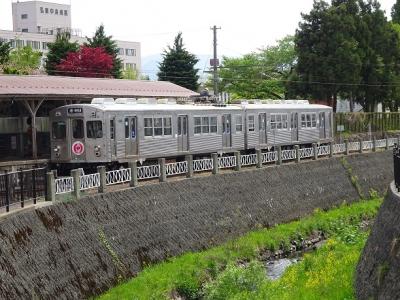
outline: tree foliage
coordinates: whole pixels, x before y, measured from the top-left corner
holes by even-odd
[[[10,52],[12,48],[9,42],[0,41],[0,67],[3,67],[9,60],[10,56]]]
[[[101,47],[104,48],[105,52],[109,54],[112,58],[113,62],[112,75],[115,78],[123,78],[122,65],[122,61],[118,57],[118,49],[116,41],[112,39],[112,36],[106,36],[104,29],[104,25],[100,25],[97,29],[93,38],[87,38],[88,42],[83,45],[88,47],[97,48]]]
[[[392,8],[391,12],[392,22],[396,23],[400,23],[400,0],[396,0],[396,1]]]
[[[3,70],[5,74],[30,75],[38,72],[39,70],[42,53],[38,51],[33,50],[29,45],[24,47],[15,49],[10,52],[9,59],[5,66]]]
[[[198,74],[198,69],[195,68],[196,63],[199,61],[196,56],[185,49],[182,38],[182,33],[180,32],[175,38],[173,47],[168,46],[167,50],[164,50],[163,57],[163,61],[159,65],[158,79],[161,81],[169,81],[181,86],[185,87],[191,90],[197,90],[199,86],[198,82],[199,78]]]
[[[233,98],[260,99],[270,98],[273,99],[281,99],[287,97],[286,83],[291,74],[296,61],[296,54],[294,50],[294,45],[293,36],[288,36],[277,42],[277,45],[271,46],[261,49],[257,52],[247,54],[241,57],[235,58],[224,57],[219,71],[221,90],[231,93]]]
[[[107,53],[104,48],[100,47],[94,48],[90,47],[82,46],[78,52],[70,52],[65,59],[64,59],[58,64],[56,68],[59,75],[71,76],[78,77],[105,77],[109,78],[112,77],[113,65],[113,61],[112,56]]]
[[[56,36],[56,40],[52,43],[48,43],[48,51],[46,60],[45,65],[45,69],[48,75],[58,75],[56,71],[57,66],[61,61],[67,57],[68,53],[78,51],[79,47],[78,42],[70,42],[71,36],[69,32],[59,32]]]

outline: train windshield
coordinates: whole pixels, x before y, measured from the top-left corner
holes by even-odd
[[[82,139],[84,136],[83,124],[83,120],[79,119],[74,119],[72,120],[72,124],[73,138],[76,139]]]
[[[89,121],[86,123],[87,133],[87,138],[94,138],[94,139],[103,137],[102,126],[102,121]]]
[[[52,138],[55,139],[59,140],[60,139],[65,139],[66,137],[66,123],[63,121],[56,121],[58,122],[53,122],[52,127]]]

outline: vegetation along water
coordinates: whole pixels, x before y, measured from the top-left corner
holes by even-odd
[[[382,200],[377,197],[373,198],[348,205],[344,204],[337,208],[327,211],[316,210],[311,216],[300,220],[266,229],[260,229],[249,233],[240,238],[208,250],[196,253],[188,253],[159,264],[145,268],[137,277],[112,289],[100,297],[100,299],[350,299],[354,299],[353,278],[358,259],[368,234],[368,226],[375,216]],[[318,232],[327,240],[316,251],[305,253],[298,263],[288,267],[281,278],[272,280],[266,276],[266,269],[263,255],[267,252],[272,254],[289,252],[293,245],[298,245],[313,236]]]

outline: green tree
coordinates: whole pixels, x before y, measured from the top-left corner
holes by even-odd
[[[159,65],[158,79],[161,81],[169,81],[192,90],[196,91],[199,86],[198,82],[199,78],[198,74],[198,69],[195,68],[196,63],[200,60],[193,54],[187,51],[184,46],[182,39],[182,34],[180,31],[175,38],[173,47],[168,46],[168,50],[164,50],[163,57],[163,61]]]
[[[0,41],[0,67],[3,67],[9,60],[10,56],[10,52],[12,48],[10,44],[11,43]]]
[[[33,50],[30,46],[26,46],[21,48],[16,49],[10,52],[10,58],[7,64],[4,68],[4,73],[8,74],[12,74],[25,75],[33,74],[39,70],[42,53],[38,51]]]
[[[392,21],[392,22],[396,23],[400,23],[400,1],[398,0],[396,0],[396,2],[392,7],[391,13]]]
[[[88,42],[84,44],[86,46],[95,48],[99,47],[103,47],[108,54],[112,56],[113,60],[113,67],[112,74],[114,78],[123,78],[122,65],[122,60],[118,56],[118,49],[116,41],[112,39],[112,36],[106,36],[104,29],[104,25],[100,25],[97,29],[93,38],[87,38]]]
[[[57,75],[56,69],[57,65],[61,62],[62,59],[65,59],[70,52],[76,52],[79,50],[79,46],[77,42],[70,42],[71,34],[68,32],[59,32],[56,36],[56,40],[52,43],[48,43],[48,51],[45,63],[45,69],[48,75]]]

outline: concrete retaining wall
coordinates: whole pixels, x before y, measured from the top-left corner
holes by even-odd
[[[356,290],[358,299],[400,299],[400,198],[400,194],[396,192],[393,182],[381,207],[372,229],[371,233],[364,249],[360,260],[357,269]]]
[[[204,249],[221,243],[260,226],[269,226],[299,218],[311,213],[316,208],[326,209],[345,201],[350,202],[358,199],[358,194],[339,158],[333,158],[302,163],[201,177],[151,185],[85,198],[77,202],[62,203],[16,215],[0,220],[0,299],[30,298],[35,295],[41,299],[72,299],[88,297],[106,290],[115,284],[118,278],[134,275],[146,265],[187,251]],[[356,155],[347,159],[353,168],[353,172],[360,172],[365,190],[371,187],[378,190],[387,185],[392,177],[390,151],[373,154]]]

